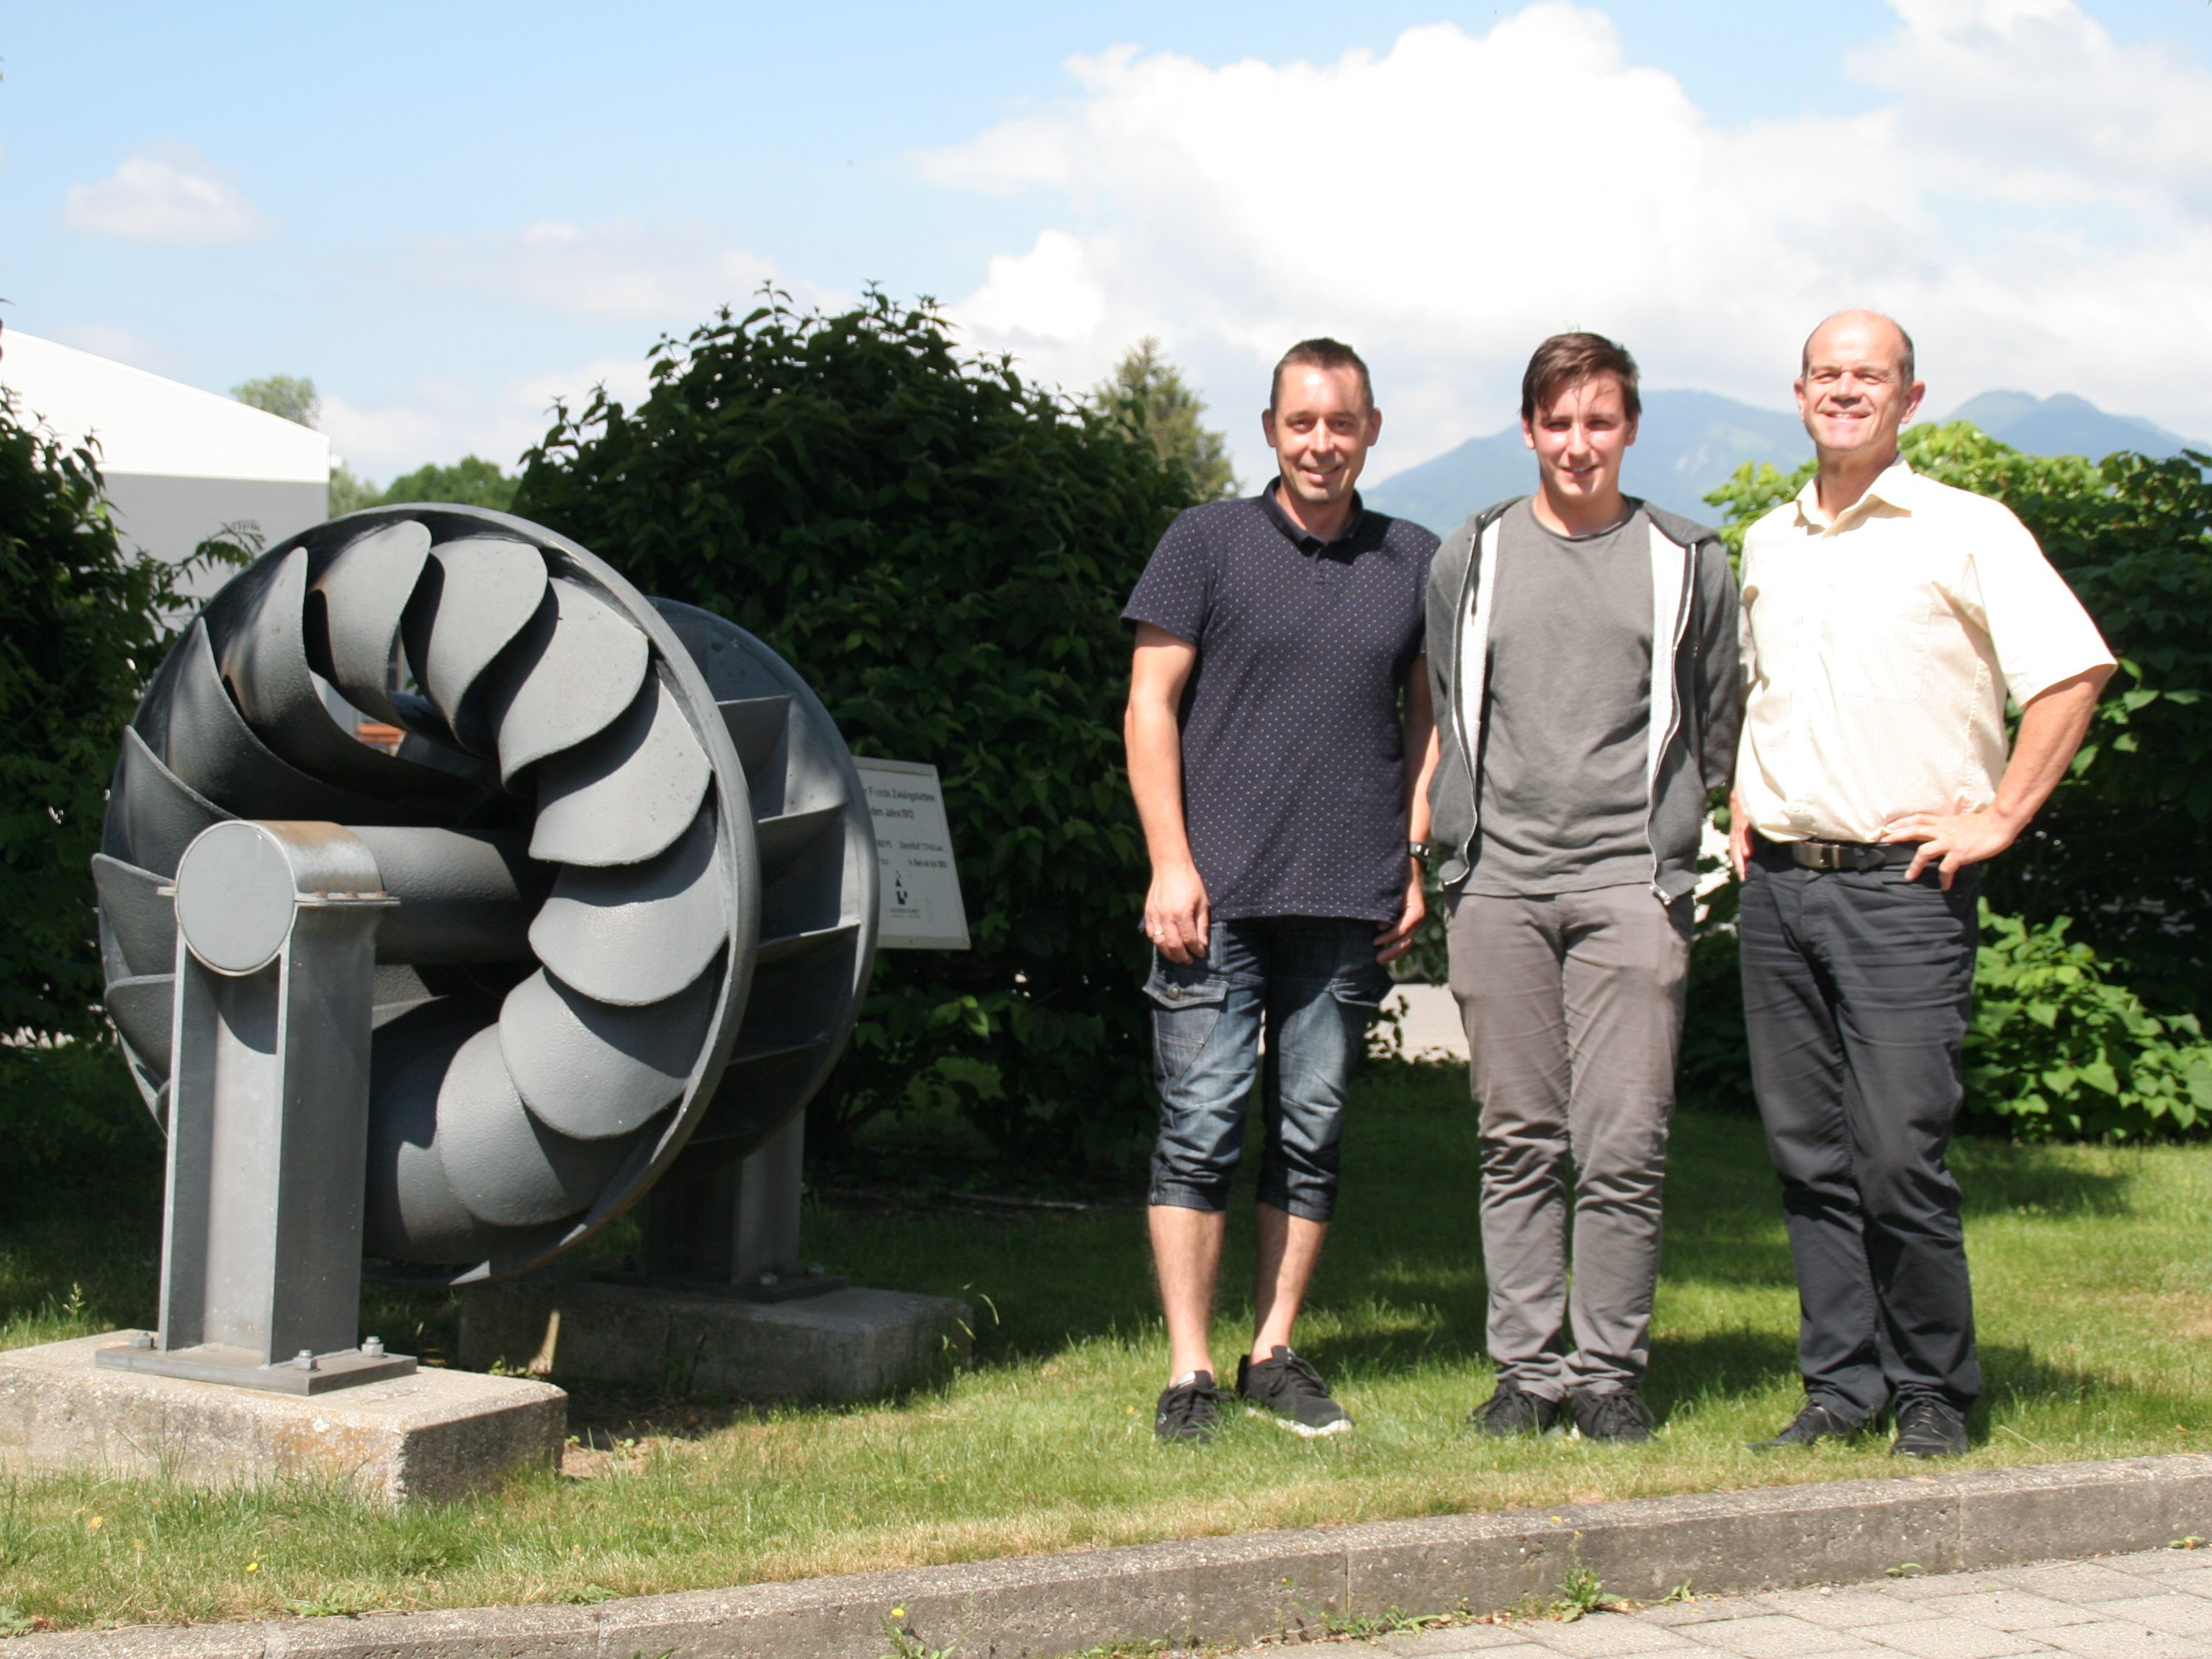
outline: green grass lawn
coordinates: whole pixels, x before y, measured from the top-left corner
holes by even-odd
[[[1006,1212],[820,1203],[809,1208],[807,1251],[866,1284],[966,1296],[978,1310],[975,1368],[908,1400],[864,1407],[774,1410],[579,1393],[568,1466],[471,1504],[385,1515],[330,1488],[212,1494],[88,1477],[0,1483],[0,1629],[533,1601],[568,1601],[1178,1536],[1892,1474],[1884,1443],[1765,1459],[1742,1449],[1793,1410],[1795,1301],[1775,1188],[1750,1119],[1686,1112],[1676,1125],[1650,1398],[1663,1425],[1651,1446],[1615,1449],[1565,1440],[1498,1444],[1462,1432],[1464,1415],[1489,1392],[1474,1202],[1476,1170],[1463,1071],[1387,1066],[1370,1071],[1354,1096],[1342,1207],[1300,1342],[1358,1419],[1353,1435],[1309,1443],[1238,1416],[1210,1449],[1157,1445],[1149,1417],[1165,1363],[1138,1209]],[[1954,1155],[1966,1188],[1988,1395],[1968,1467],[2192,1449],[2212,1443],[2212,1147],[2030,1147],[1972,1141]],[[148,1322],[153,1310],[159,1200],[150,1164],[129,1160],[93,1185],[18,1191],[0,1218],[0,1346]],[[434,1357],[452,1346],[451,1297],[371,1292],[368,1327]],[[1244,1334],[1249,1190],[1240,1198],[1218,1353],[1232,1357]]]

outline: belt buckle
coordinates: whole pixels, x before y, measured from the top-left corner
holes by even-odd
[[[1808,855],[1800,860],[1806,866],[1820,872],[1838,872],[1849,867],[1845,861],[1846,848],[1834,842],[1815,840],[1808,840],[1799,844]]]

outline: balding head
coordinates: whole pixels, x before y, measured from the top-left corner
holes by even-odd
[[[1864,308],[1854,308],[1838,312],[1822,320],[1807,337],[1801,353],[1801,377],[1810,371],[1816,345],[1847,330],[1886,333],[1893,342],[1899,385],[1910,385],[1916,378],[1915,350],[1912,340],[1902,326],[1887,314]]]

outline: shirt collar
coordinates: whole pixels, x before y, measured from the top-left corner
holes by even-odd
[[[1913,510],[1913,500],[1918,479],[1911,466],[1900,457],[1893,461],[1868,488],[1858,501],[1838,518],[1843,521],[1863,516],[1870,504],[1876,501],[1908,514]],[[1808,482],[1795,500],[1801,524],[1820,532],[1835,527],[1819,505],[1817,475]]]
[[[1279,477],[1270,480],[1258,498],[1264,514],[1303,553],[1310,555],[1346,544],[1360,530],[1364,511],[1362,499],[1356,489],[1352,494],[1352,511],[1340,535],[1326,542],[1296,522],[1281,505],[1279,497],[1282,480]]]

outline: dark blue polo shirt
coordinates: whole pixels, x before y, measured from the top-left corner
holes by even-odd
[[[1199,647],[1180,708],[1186,823],[1194,860],[1218,919],[1304,915],[1394,921],[1401,913],[1407,879],[1407,802],[1398,692],[1424,648],[1424,595],[1437,538],[1416,525],[1355,507],[1345,532],[1327,544],[1300,529],[1278,505],[1273,482],[1261,496],[1196,506],[1179,514],[1159,543],[1122,616],[1158,627]]]

